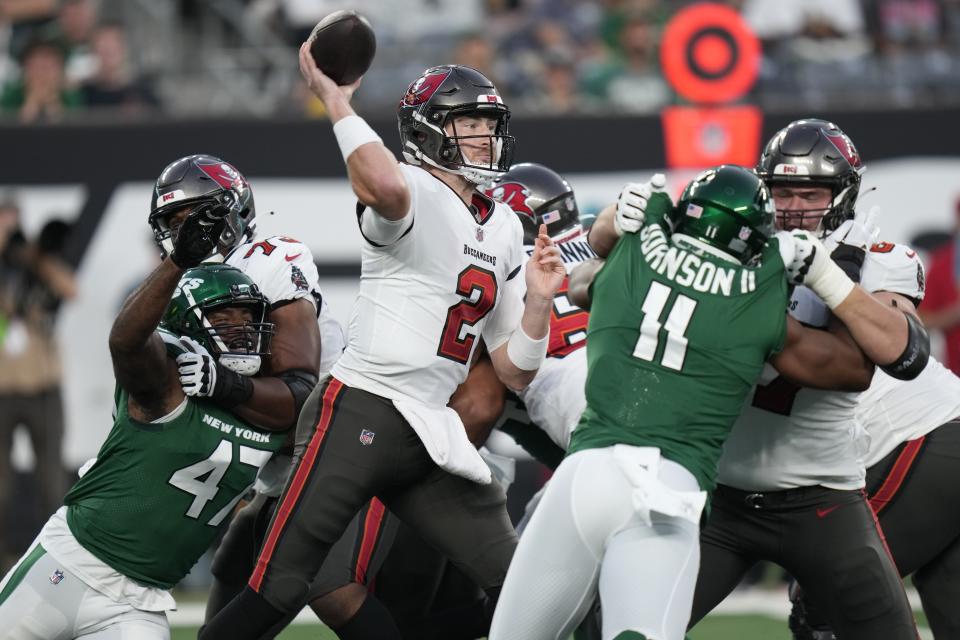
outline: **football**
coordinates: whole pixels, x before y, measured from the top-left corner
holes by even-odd
[[[321,20],[314,28],[309,37],[311,54],[320,70],[341,86],[353,83],[367,71],[371,64],[376,50],[376,42],[373,30],[368,20],[353,10],[342,10],[330,14]]]

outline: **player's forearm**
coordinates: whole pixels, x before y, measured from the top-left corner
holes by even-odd
[[[409,190],[395,157],[383,144],[381,140],[365,121],[354,113],[345,97],[338,93],[330,98],[327,104],[334,127],[334,133],[346,164],[352,188],[360,202],[372,208],[380,215],[390,220],[399,220],[408,213],[410,202]]]
[[[531,383],[536,374],[537,369],[531,370],[526,370],[522,369],[512,362],[507,352],[508,348],[507,344],[506,343],[491,353],[491,357],[497,377],[508,388],[515,392],[519,392]]]
[[[356,114],[349,101],[340,91],[334,91],[322,96],[322,100],[326,109],[329,120],[334,125],[344,118]]]
[[[126,353],[144,348],[159,323],[180,278],[184,271],[167,257],[125,301],[112,327],[109,338],[111,353]]]
[[[253,388],[253,395],[245,402],[230,409],[249,423],[268,431],[283,432],[296,426],[298,415],[294,398],[288,386],[282,381],[276,378],[252,378]]]
[[[549,299],[534,295],[528,292],[527,296],[524,302],[524,309],[520,325],[526,335],[535,340],[539,340],[547,336],[549,332],[550,316],[554,299]]]
[[[903,353],[907,346],[909,335],[907,320],[902,311],[883,304],[857,285],[842,302],[833,309],[833,313],[844,323],[857,343],[872,361],[881,366],[892,363]]]
[[[546,353],[546,342],[548,338],[550,313],[553,302],[528,292],[520,325],[508,341],[490,354],[498,378],[512,391],[520,391],[532,382]]]
[[[373,142],[360,147],[350,155],[347,162],[348,174],[354,192],[360,202],[366,205],[388,220],[400,220],[408,214],[410,206],[410,193],[398,164],[392,153],[381,143]]]
[[[499,379],[492,363],[488,358],[481,358],[471,369],[466,381],[460,385],[451,398],[448,406],[457,412],[463,423],[469,440],[476,447],[483,446],[502,412],[505,402],[505,387]]]
[[[588,311],[591,307],[592,301],[590,292],[590,288],[596,275],[605,263],[605,260],[598,258],[593,258],[578,265],[569,275],[568,290],[568,297],[573,304]]]
[[[614,223],[616,212],[616,205],[609,205],[601,211],[592,225],[588,235],[588,242],[599,257],[606,258],[618,241],[619,237],[615,229]]]
[[[783,377],[800,386],[817,389],[848,391],[863,391],[869,387],[875,368],[873,362],[869,360],[853,339],[846,328],[838,322],[828,331],[804,327],[801,323],[788,316],[788,335],[786,347],[779,353],[772,357],[770,361]]]

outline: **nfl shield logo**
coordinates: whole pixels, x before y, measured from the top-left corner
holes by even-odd
[[[54,571],[52,575],[48,578],[50,582],[55,585],[59,584],[64,578],[64,573],[59,569]]]
[[[359,439],[361,444],[365,446],[372,444],[375,436],[374,432],[364,429],[361,432]]]
[[[482,228],[483,227],[477,227],[476,232],[476,238],[478,242],[482,242],[484,239],[484,232]]]

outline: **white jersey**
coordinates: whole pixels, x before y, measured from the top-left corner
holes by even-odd
[[[960,379],[932,357],[917,379],[902,381],[891,377],[878,369],[875,374],[870,388],[861,394],[857,411],[857,419],[862,423],[868,434],[869,450],[864,465],[869,468],[881,460],[902,443],[925,435],[949,421],[960,417]]]
[[[718,467],[718,483],[745,490],[761,491],[820,485],[842,491],[864,487],[868,439],[855,414],[860,393],[816,390],[798,387],[777,376],[775,370],[768,364],[764,376],[748,397],[743,411],[726,441]],[[923,297],[923,268],[915,252],[903,245],[878,243],[867,253],[861,277],[861,285],[870,292],[887,291],[915,298]],[[826,327],[830,318],[829,309],[808,288],[797,287],[790,302],[789,313],[808,326]]]
[[[587,372],[586,349],[586,333],[589,316],[588,312],[572,304],[568,296],[568,278],[566,278],[555,296],[550,325],[550,334],[547,357],[539,369],[534,379],[520,394],[531,422],[545,431],[556,444],[565,450],[569,443],[570,435],[577,424],[586,404],[584,392]],[[557,243],[568,273],[579,264],[596,256],[586,239],[586,233],[582,232],[571,238],[562,240]],[[524,248],[528,256],[532,253],[534,247],[528,246]]]
[[[519,272],[524,261],[521,223],[508,206],[476,193],[470,209],[448,185],[417,166],[399,165],[410,190],[411,210],[401,222],[404,230],[393,242],[379,243],[365,232],[371,224],[391,225],[373,211],[360,208],[358,215],[367,240],[363,246],[360,288],[349,325],[346,349],[331,374],[348,385],[397,401],[408,400],[435,407],[445,407],[457,386],[465,379],[479,336],[491,352],[504,344],[520,322],[523,308],[523,279]]]
[[[252,240],[236,248],[224,262],[241,270],[255,282],[269,302],[272,309],[301,298],[309,300],[315,307],[321,338],[321,352],[320,375],[327,373],[342,353],[345,343],[342,327],[333,317],[319,287],[318,274],[310,249],[297,240],[283,236],[274,236],[261,240]]]

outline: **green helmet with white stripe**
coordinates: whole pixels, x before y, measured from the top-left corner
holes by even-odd
[[[203,264],[184,273],[161,320],[160,327],[180,336],[187,336],[202,344],[221,365],[242,375],[254,375],[260,368],[263,356],[269,355],[269,342],[275,325],[268,321],[269,303],[252,280],[237,268],[223,264]],[[211,322],[210,315],[217,310],[237,307],[249,310],[251,320],[238,323]]]
[[[688,184],[680,197],[674,214],[673,227],[674,234],[683,234],[712,246],[746,264],[762,251],[763,246],[774,233],[775,208],[770,192],[762,180],[751,170],[733,165],[722,165],[703,172]]]

